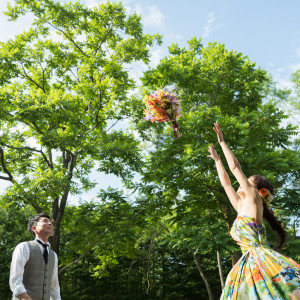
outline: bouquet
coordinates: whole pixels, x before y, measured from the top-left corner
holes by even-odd
[[[172,123],[173,127],[174,136],[177,138],[181,135],[180,128],[176,120],[180,117],[181,113],[181,107],[175,89],[162,88],[164,89],[157,90],[154,94],[145,95],[143,100],[146,106],[145,113],[145,120],[149,120],[159,122],[168,122]]]

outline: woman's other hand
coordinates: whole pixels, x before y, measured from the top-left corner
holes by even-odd
[[[210,145],[208,148],[208,150],[210,154],[211,155],[206,156],[211,158],[215,161],[218,161],[219,159],[219,157],[216,151],[213,146],[214,145]]]

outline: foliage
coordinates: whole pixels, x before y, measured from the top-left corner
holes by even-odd
[[[221,123],[226,141],[239,160],[246,176],[259,173],[272,180],[277,192],[273,207],[287,226],[292,218],[299,215],[299,206],[297,202],[298,186],[291,186],[290,183],[299,181],[300,160],[292,146],[291,137],[296,134],[296,127],[289,124],[283,125],[282,121],[288,117],[275,105],[285,97],[285,93],[272,93],[266,87],[271,83],[264,70],[258,68],[240,53],[226,50],[224,45],[213,43],[203,48],[201,40],[193,39],[188,42],[189,49],[179,48],[177,44],[169,47],[169,55],[160,62],[158,66],[146,72],[142,79],[146,94],[162,86],[176,86],[183,110],[179,123],[184,135],[176,141],[169,133],[169,128],[161,124],[146,124],[136,115],[137,129],[142,137],[148,140],[150,145],[146,165],[143,171],[143,184],[160,186],[162,193],[160,202],[169,207],[175,216],[176,228],[174,240],[178,247],[196,251],[200,253],[211,254],[218,250],[228,259],[228,251],[233,254],[238,248],[229,242],[225,234],[226,225],[229,230],[236,215],[228,201],[217,177],[217,173],[211,161],[206,158],[208,144],[216,143],[216,138],[211,126],[217,119]],[[294,249],[294,254],[298,252],[292,236],[289,249]],[[230,175],[235,187],[235,179]]]
[[[96,183],[90,180],[89,175],[93,169],[121,177],[125,183],[133,177],[132,172],[139,170],[140,155],[137,142],[133,135],[119,128],[112,130],[118,121],[125,120],[130,116],[128,91],[136,86],[125,67],[136,61],[149,62],[149,49],[156,40],[160,44],[160,36],[143,34],[139,15],[127,13],[121,3],[103,3],[91,10],[78,2],[65,4],[50,0],[40,1],[16,0],[14,6],[8,5],[7,15],[14,22],[20,15],[31,13],[34,17],[31,29],[0,45],[0,91],[1,97],[0,108],[1,130],[0,141],[1,173],[6,174],[0,178],[9,181],[13,184],[6,191],[6,199],[27,203],[33,206],[35,210],[51,212],[54,222],[54,234],[52,244],[55,250],[59,251],[60,228],[69,194],[75,195],[95,187]]]

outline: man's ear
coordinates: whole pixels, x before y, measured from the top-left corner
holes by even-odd
[[[34,233],[36,233],[36,226],[32,226],[32,228],[31,228]]]

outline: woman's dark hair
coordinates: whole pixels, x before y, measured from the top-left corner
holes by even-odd
[[[28,225],[28,229],[31,234],[35,237],[35,234],[33,230],[32,231],[32,227],[36,225],[36,224],[42,216],[43,217],[48,218],[50,221],[50,216],[48,214],[44,213],[39,213],[29,220]]]
[[[279,245],[275,248],[279,249],[283,247],[286,241],[287,236],[287,232],[284,230],[283,223],[278,220],[273,213],[269,208],[265,202],[263,200],[263,206],[264,208],[263,213],[263,217],[266,219],[273,230],[276,231],[279,237]],[[262,188],[265,188],[269,190],[272,195],[274,194],[274,189],[272,185],[268,179],[261,175],[254,175],[249,178],[250,180],[251,178],[253,182],[255,187],[259,190]]]

